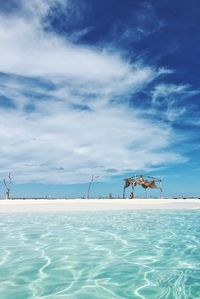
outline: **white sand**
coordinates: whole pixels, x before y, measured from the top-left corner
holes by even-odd
[[[45,200],[47,199],[37,200],[28,199],[26,200],[0,200],[0,213],[21,212],[51,212],[74,211],[88,211],[121,210],[127,210],[150,209],[200,209],[200,200],[198,199],[159,199],[146,199],[148,200],[140,199],[119,199],[100,199],[92,199],[88,200],[78,199],[65,200],[61,199],[55,200]]]

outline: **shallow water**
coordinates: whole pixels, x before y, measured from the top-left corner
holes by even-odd
[[[66,298],[77,299],[159,298],[188,298],[200,298],[200,211],[150,211],[106,212],[82,212],[47,214],[20,214],[0,215],[0,299],[37,299],[41,298],[50,299]]]

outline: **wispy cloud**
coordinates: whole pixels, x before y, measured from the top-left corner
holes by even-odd
[[[106,48],[99,48],[72,44],[68,39],[64,39],[51,32],[45,31],[43,27],[43,18],[57,1],[42,2],[34,0],[27,6],[26,1],[22,2],[22,12],[8,18],[4,15],[0,15],[0,72],[8,74],[2,81],[0,88],[1,95],[8,98],[15,103],[15,109],[11,109],[2,104],[0,108],[0,139],[2,145],[0,149],[0,172],[2,176],[8,171],[12,171],[18,182],[33,182],[64,183],[85,182],[93,171],[106,178],[116,173],[125,173],[128,168],[134,171],[180,161],[184,158],[169,149],[174,132],[169,125],[149,119],[145,119],[141,110],[136,107],[130,108],[127,99],[142,89],[164,72],[137,62],[133,63],[122,57],[120,51]],[[157,86],[153,94],[154,105],[165,88]],[[67,1],[59,1],[67,8]],[[116,98],[120,98],[120,103]]]
[[[160,126],[152,122],[144,120],[135,113],[131,112],[124,106],[113,107],[109,105],[106,107],[100,107],[93,112],[82,110],[83,111],[69,109],[64,103],[58,103],[48,102],[48,107],[41,105],[37,112],[28,114],[20,111],[1,111],[1,129],[0,134],[2,143],[1,150],[1,168],[5,171],[12,170],[19,181],[33,180],[47,182],[66,182],[85,181],[90,173],[95,170],[99,174],[106,177],[108,173],[105,169],[117,169],[121,173],[131,166],[133,171],[147,167],[159,165],[168,161],[173,162],[180,160],[180,155],[164,151],[169,144],[172,132],[164,125]]]
[[[187,99],[188,100],[193,96],[199,93],[199,91],[197,90],[192,90],[189,85],[183,85],[171,84],[159,83],[159,84],[155,86],[154,90],[152,92],[152,104],[154,108],[157,108],[162,107],[163,111],[164,116],[165,115],[166,119],[173,122],[185,113],[187,112],[187,107],[183,104],[183,100]]]

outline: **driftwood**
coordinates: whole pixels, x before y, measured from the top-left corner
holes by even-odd
[[[10,195],[11,191],[10,186],[12,182],[11,174],[9,173],[8,177],[8,181],[7,182],[5,178],[3,181],[6,189],[5,195],[6,199],[10,199],[11,198]]]
[[[148,177],[148,178],[152,178],[152,180],[147,180],[143,178],[145,177],[141,175],[139,176],[135,176],[134,178],[132,177],[124,179],[124,183],[123,198],[125,198],[125,190],[130,186],[132,187],[131,198],[135,198],[135,188],[138,184],[139,185],[144,188],[145,192],[145,196],[147,199],[147,188],[155,189],[159,189],[160,191],[160,197],[162,197],[162,189],[161,185],[162,181],[163,180],[152,177]],[[158,186],[157,187],[156,182],[159,182],[160,184],[160,186]]]

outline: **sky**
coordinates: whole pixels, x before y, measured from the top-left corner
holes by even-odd
[[[3,180],[11,172],[12,180],[11,190],[14,197],[84,197],[87,193],[88,184],[92,175],[98,176],[91,186],[91,197],[106,196],[110,193],[114,196],[122,196],[124,178],[140,174],[163,178],[164,196],[200,196],[199,180],[200,170],[200,136],[199,132],[200,126],[200,84],[199,79],[200,59],[200,4],[198,0],[151,0],[114,0],[6,0],[0,0],[0,181],[0,197],[4,196]],[[138,196],[143,196],[144,191],[137,187],[136,192]],[[158,190],[152,190],[149,196],[159,196]],[[128,197],[131,190],[127,190]]]

